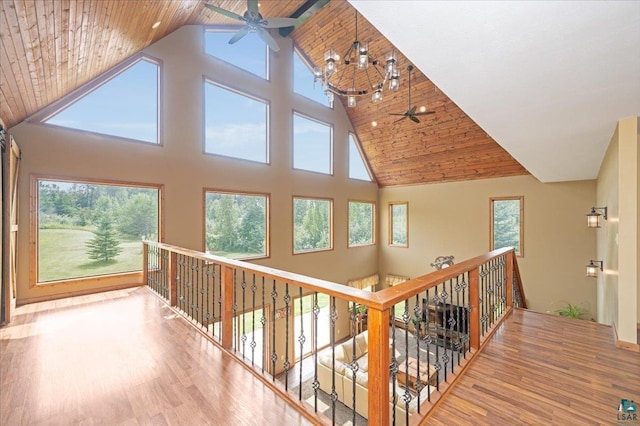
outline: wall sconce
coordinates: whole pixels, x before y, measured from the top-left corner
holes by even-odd
[[[603,261],[601,260],[598,261],[590,260],[588,264],[586,266],[586,277],[596,278],[598,274],[598,269],[603,272]]]
[[[431,265],[433,267],[437,270],[439,270],[447,268],[453,265],[454,264],[453,260],[454,256],[450,255],[452,256],[438,256]]]
[[[604,220],[607,220],[607,206],[603,207],[592,207],[590,212],[586,215],[587,217],[587,226],[590,228],[600,228],[600,217],[603,216]],[[603,214],[597,212],[602,210]]]

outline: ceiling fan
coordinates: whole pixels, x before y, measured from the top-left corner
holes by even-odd
[[[408,118],[416,123],[420,123],[418,116],[433,114],[436,112],[434,111],[426,111],[426,107],[420,107],[419,111],[417,105],[411,106],[411,73],[414,68],[411,64],[407,68],[409,74],[408,89],[409,96],[408,97],[408,110],[402,113],[389,113],[389,115],[400,116],[402,117],[394,121],[395,123]]]
[[[279,28],[295,26],[299,21],[294,18],[265,18],[259,13],[258,6],[258,0],[247,0],[247,9],[242,16],[233,12],[205,3],[205,7],[230,18],[244,22],[245,25],[238,30],[233,37],[229,40],[229,44],[234,44],[250,32],[254,32],[274,51],[279,51],[279,47],[273,37],[264,28]]]

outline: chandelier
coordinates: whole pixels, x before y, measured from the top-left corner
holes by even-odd
[[[348,107],[355,107],[359,98],[370,95],[372,102],[376,103],[382,100],[384,87],[388,81],[388,90],[397,91],[399,88],[399,79],[400,75],[397,64],[397,56],[394,49],[386,55],[383,63],[372,57],[369,53],[368,43],[358,41],[358,13],[356,10],[355,21],[355,40],[341,58],[332,47],[324,53],[324,65],[322,69],[314,66],[314,82],[321,83],[329,102],[333,107],[334,96],[346,97]]]

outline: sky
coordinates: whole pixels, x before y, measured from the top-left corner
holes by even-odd
[[[158,98],[159,66],[153,62],[142,59],[75,102],[46,121],[51,124],[153,143],[159,143],[158,126]],[[205,103],[205,152],[268,163],[268,134],[269,106],[267,101],[244,95],[214,84],[207,82],[204,89]],[[332,128],[330,124],[322,123],[295,114],[293,118],[294,155],[293,168],[331,174]],[[206,31],[205,36],[205,52],[245,70],[267,80],[268,47],[255,33],[250,33],[233,45],[227,44],[234,32]],[[320,84],[314,82],[313,73],[295,51],[293,57],[293,91],[328,107],[327,99]],[[349,159],[350,169],[349,176],[358,179],[370,180],[354,141],[350,139]]]

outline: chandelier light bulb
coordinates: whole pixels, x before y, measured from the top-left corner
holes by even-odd
[[[391,74],[390,80],[389,83],[389,89],[395,91],[399,90],[399,80],[400,74],[399,72],[396,68]]]
[[[359,69],[363,69],[367,68],[369,63],[368,52],[368,44],[366,43],[358,43],[358,67]]]
[[[356,107],[357,103],[356,96],[354,95],[349,95],[347,98],[347,106],[350,108]]]
[[[386,61],[386,73],[391,75],[393,71],[396,70],[397,58],[396,51],[392,51],[387,54],[385,59]]]
[[[382,88],[381,90],[380,88],[375,91],[374,92],[372,96],[372,102],[376,103],[382,100],[383,99]]]

